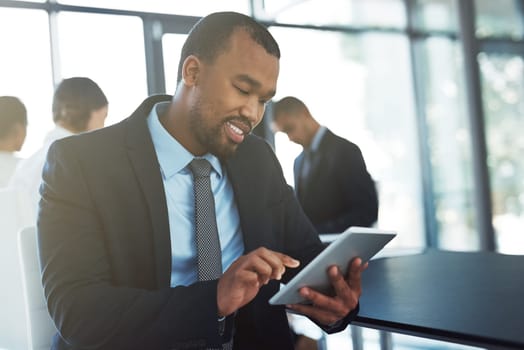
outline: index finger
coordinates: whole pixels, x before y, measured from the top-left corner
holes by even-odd
[[[262,247],[252,252],[259,258],[271,267],[272,272],[270,273],[270,277],[273,278],[280,279],[284,273],[286,268],[294,268],[299,266],[300,262],[285,254],[273,251],[266,248]]]
[[[277,252],[278,255],[280,255],[280,258],[282,262],[286,267],[295,268],[299,266],[300,265],[300,261],[293,258],[287,255],[280,253]]]

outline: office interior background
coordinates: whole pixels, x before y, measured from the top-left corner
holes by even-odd
[[[279,43],[282,51],[281,69],[276,100],[289,94],[301,98],[309,107],[314,117],[333,131],[359,145],[378,189],[380,205],[378,227],[398,231],[398,237],[387,247],[406,251],[429,248],[465,251],[487,250],[508,254],[524,254],[524,138],[520,137],[524,124],[524,0],[201,0],[195,1],[129,0],[65,0],[33,1],[0,0],[0,95],[16,95],[27,105],[29,123],[27,139],[20,156],[28,156],[39,147],[47,131],[52,128],[51,104],[54,88],[63,78],[87,75],[98,83],[109,99],[109,116],[106,124],[113,124],[128,116],[148,94],[174,92],[179,51],[189,29],[202,16],[215,11],[232,10],[250,15],[266,25]],[[270,108],[259,132],[273,144],[288,181],[293,186],[292,165],[301,148],[290,142],[284,134],[271,132]],[[395,349],[459,349],[463,346],[393,334],[391,347]],[[328,337],[327,344],[330,349],[352,348],[348,332]],[[363,329],[365,349],[380,349],[379,332]]]

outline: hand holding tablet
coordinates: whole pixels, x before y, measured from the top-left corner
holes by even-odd
[[[268,302],[273,305],[284,304],[292,304],[303,303],[307,301],[298,293],[299,289],[306,286],[327,295],[335,295],[327,273],[328,268],[333,265],[337,265],[345,276],[347,274],[348,264],[351,260],[357,257],[361,258],[364,264],[379,251],[392,239],[396,236],[396,232],[381,230],[373,228],[354,227],[350,227],[334,241],[290,281],[275,294]]]

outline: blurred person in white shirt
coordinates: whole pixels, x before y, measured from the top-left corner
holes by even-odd
[[[21,227],[35,224],[38,204],[40,197],[39,190],[42,172],[48,149],[53,142],[59,139],[76,134],[93,130],[103,127],[108,113],[108,101],[103,91],[93,80],[85,77],[73,77],[64,80],[59,84],[54,93],[52,108],[53,118],[55,126],[46,136],[42,147],[28,158],[20,161],[8,185],[17,192],[19,200],[18,207],[18,213]]]
[[[0,96],[0,188],[5,187],[8,183],[13,173],[20,158],[15,153],[21,149],[26,137],[27,125],[27,113],[25,105],[16,97],[12,96]]]

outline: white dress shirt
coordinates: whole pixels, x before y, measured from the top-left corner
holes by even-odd
[[[13,174],[17,164],[21,158],[16,157],[13,152],[0,151],[0,188],[7,186],[12,175]]]

